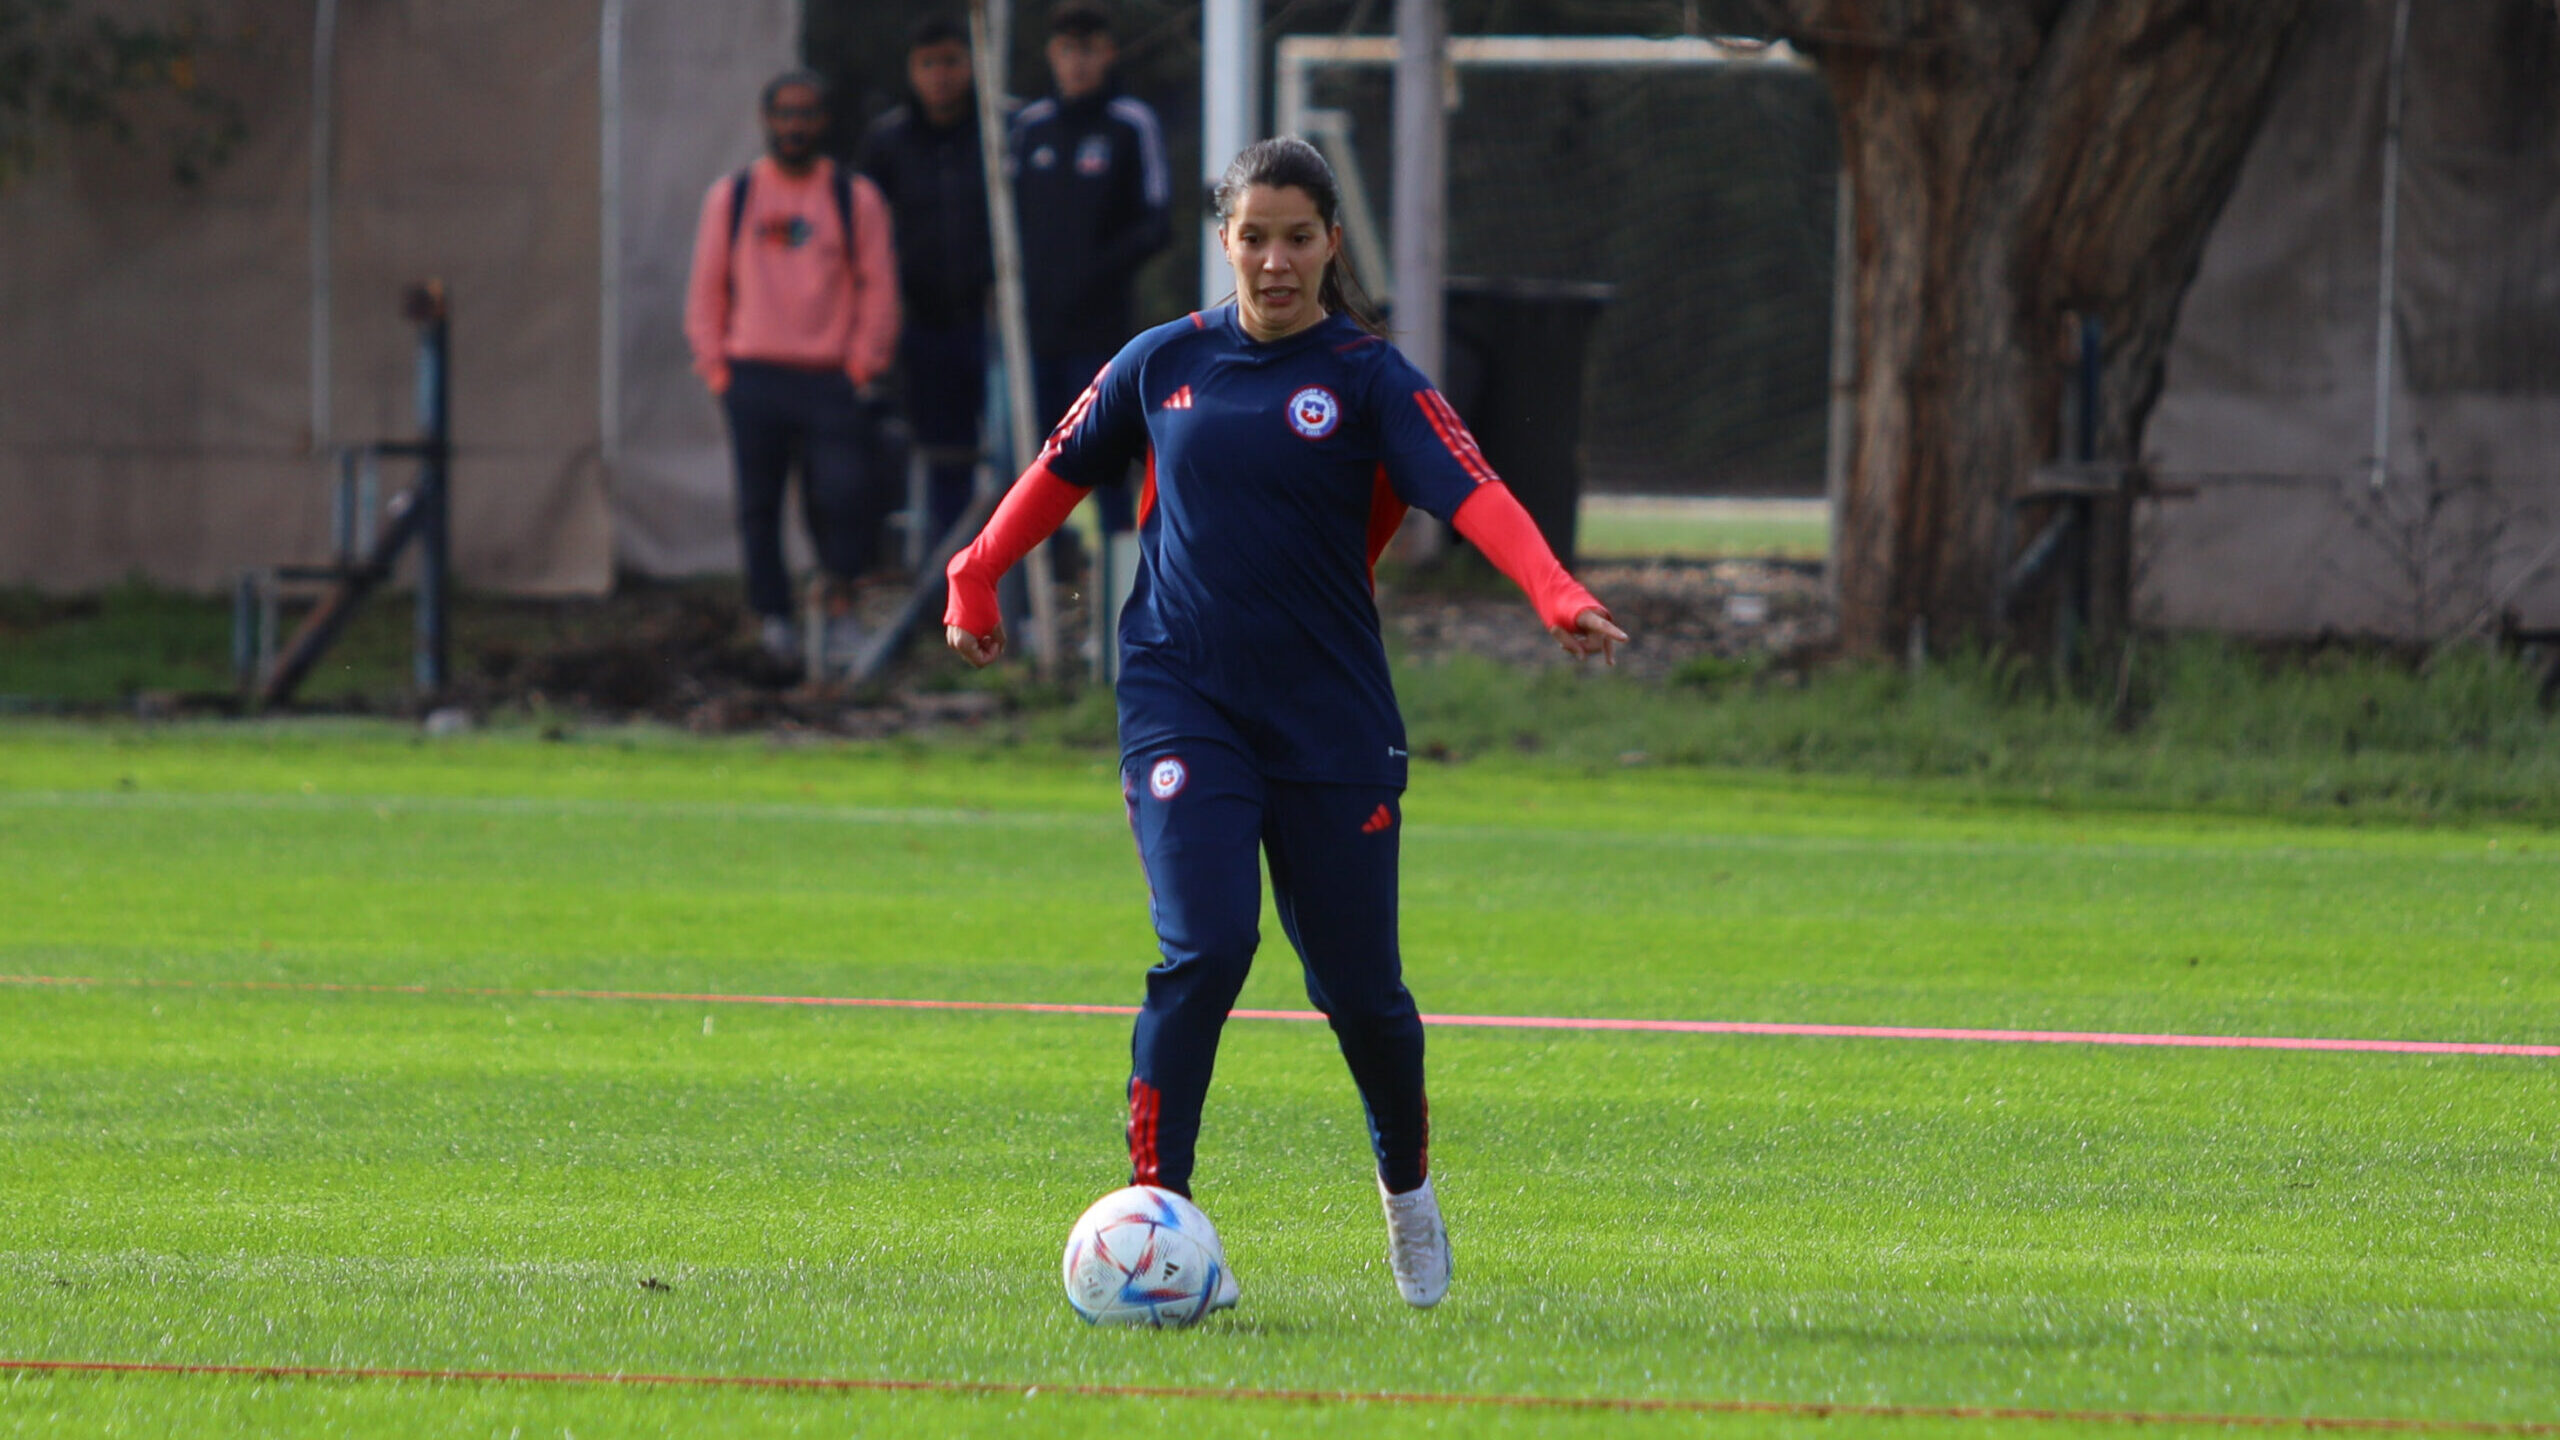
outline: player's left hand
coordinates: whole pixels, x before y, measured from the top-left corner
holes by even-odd
[[[948,645],[973,667],[984,668],[1004,652],[1006,635],[1000,622],[987,636],[980,637],[957,625],[946,625],[946,640]]]
[[[1629,635],[1609,618],[1606,613],[1596,608],[1585,608],[1576,617],[1574,627],[1550,626],[1550,632],[1562,648],[1580,658],[1599,653],[1607,664],[1615,665],[1614,647],[1629,641]]]

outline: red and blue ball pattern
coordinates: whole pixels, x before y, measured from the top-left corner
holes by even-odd
[[[1071,1231],[1063,1261],[1063,1277],[1069,1304],[1087,1323],[1175,1328],[1189,1325],[1204,1317],[1215,1297],[1224,1268],[1223,1249],[1205,1216],[1183,1196],[1157,1187],[1133,1186],[1108,1194],[1087,1210]]]

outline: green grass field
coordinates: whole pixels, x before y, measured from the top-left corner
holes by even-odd
[[[1577,524],[1577,553],[1588,558],[1777,558],[1818,562],[1828,553],[1829,507],[1821,500],[1783,500],[1585,495],[1580,502]]]
[[[422,744],[408,730],[348,723],[220,729],[0,727],[0,1078],[0,1359],[684,1374],[976,1383],[986,1391],[791,1392],[511,1383],[0,1372],[0,1434],[778,1434],[2122,1434],[2121,1424],[1076,1394],[1097,1385],[2535,1423],[2560,1417],[2554,1072],[2549,1059],[1460,1029],[1432,1033],[1434,1152],[1460,1268],[1448,1303],[1414,1314],[1393,1297],[1356,1099],[1320,1025],[1235,1021],[1211,1103],[1198,1190],[1246,1284],[1243,1309],[1186,1333],[1091,1331],[1064,1306],[1055,1263],[1069,1221],[1123,1175],[1118,1129],[1127,1022],[1109,1017],[536,997],[544,989],[1129,1004],[1150,956],[1143,893],[1109,768],[1083,753],[482,735]],[[1426,1012],[2560,1043],[2560,834],[2537,827],[2310,826],[2224,814],[1998,806],[1895,785],[1653,770],[1590,776],[1490,762],[1420,770],[1407,806],[1405,943]],[[1246,1006],[1303,1009],[1293,963],[1270,922]]]

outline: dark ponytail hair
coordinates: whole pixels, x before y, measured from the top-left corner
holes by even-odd
[[[1314,145],[1297,136],[1283,136],[1257,141],[1240,152],[1226,169],[1214,191],[1214,202],[1221,229],[1227,224],[1243,194],[1252,187],[1295,188],[1309,195],[1329,232],[1337,223],[1340,197],[1338,183],[1328,163]],[[1347,250],[1339,250],[1326,266],[1317,297],[1326,312],[1347,315],[1369,334],[1384,337],[1389,333],[1377,307],[1361,286]]]

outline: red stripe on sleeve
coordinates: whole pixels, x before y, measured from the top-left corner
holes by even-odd
[[[1447,449],[1478,485],[1499,483],[1499,478],[1486,461],[1475,439],[1445,399],[1435,389],[1416,392],[1415,398]]]
[[[1371,572],[1371,588],[1375,590],[1375,567],[1400,527],[1408,508],[1395,494],[1385,465],[1381,463],[1376,469],[1366,532],[1367,554]]]
[[[1099,388],[1111,369],[1107,362],[1084,389],[1053,430],[1043,447],[1040,458],[1044,461],[1057,452],[1083,422],[1097,399]]]
[[[1155,505],[1157,490],[1156,465],[1156,451],[1151,445],[1146,451],[1142,487],[1135,506],[1135,527],[1143,529]]]

